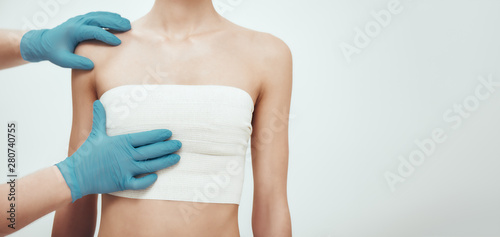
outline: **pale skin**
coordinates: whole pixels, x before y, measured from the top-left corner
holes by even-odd
[[[25,32],[17,30],[0,30],[0,70],[8,68],[22,65],[28,63],[28,62],[23,59],[20,52],[20,43],[23,36]]]
[[[13,200],[15,210],[16,220],[15,229],[7,227],[11,222],[5,218],[0,218],[0,235],[2,236],[10,234],[24,227],[39,218],[53,211],[57,208],[72,201],[71,192],[58,168],[54,165],[22,178],[15,181],[15,199],[8,200],[11,188],[11,184],[6,183],[0,185],[0,193],[4,198],[0,198],[0,206],[3,211],[9,210]],[[29,63],[23,59],[20,52],[20,41],[25,32],[14,30],[0,30],[0,70]]]
[[[11,201],[14,201],[15,215],[15,229],[9,228],[10,221],[6,219],[7,215],[1,214],[4,218],[0,218],[0,235],[3,236],[10,234],[22,228],[41,217],[72,201],[71,192],[57,166],[51,166],[15,181],[15,200],[8,200],[10,192],[10,184],[4,184],[0,185],[0,196],[1,194],[0,205],[1,209],[4,213],[11,208]]]
[[[216,13],[210,0],[157,0],[152,10],[146,15],[132,24],[132,31],[115,34],[123,41],[121,46],[112,48],[96,42],[84,43],[77,48],[76,53],[89,58],[94,62],[95,68],[91,71],[74,70],[72,75],[73,99],[73,127],[70,140],[70,155],[82,144],[91,128],[92,120],[92,102],[97,99],[105,92],[117,86],[132,84],[224,85],[243,89],[252,97],[255,106],[252,122],[252,160],[254,179],[254,192],[252,224],[254,236],[291,236],[291,221],[287,198],[288,140],[288,120],[292,83],[292,59],[290,51],[284,42],[269,34],[249,30],[231,23]],[[130,199],[109,195],[103,195],[99,236],[238,236],[238,204],[205,204],[179,201]],[[95,231],[97,195],[89,195],[56,211],[52,236],[92,236]],[[149,76],[157,70],[159,76]]]
[[[0,235],[3,236],[16,232],[29,224],[62,206],[70,204],[72,201],[71,191],[58,168],[55,166],[51,166],[22,178],[15,181],[15,199],[7,199],[11,189],[11,185],[7,183],[0,185],[0,193],[4,198],[0,198],[0,207],[7,212],[11,207],[11,203],[14,202],[15,214],[15,229],[7,227],[11,222],[5,218],[0,218]],[[17,30],[0,30],[0,70],[29,63],[22,58],[20,51],[20,42],[25,32]]]

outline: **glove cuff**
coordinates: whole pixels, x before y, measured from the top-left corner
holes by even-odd
[[[24,34],[21,40],[20,45],[20,52],[23,59],[30,62],[39,62],[45,60],[43,51],[42,42],[42,38],[43,34],[47,31],[47,29],[44,29],[40,30],[32,30]]]
[[[64,178],[67,184],[71,191],[72,201],[73,203],[78,199],[82,197],[82,194],[79,185],[78,180],[75,174],[74,163],[74,157],[69,157],[67,158],[61,162],[56,164]]]

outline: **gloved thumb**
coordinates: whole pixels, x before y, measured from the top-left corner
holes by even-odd
[[[126,185],[125,189],[135,190],[139,190],[144,189],[148,187],[154,183],[157,179],[157,174],[153,173],[152,173],[142,177],[138,178],[132,177],[131,178]]]
[[[92,131],[98,134],[102,133],[106,134],[106,116],[104,108],[102,104],[99,100],[96,100],[93,104],[93,120]]]
[[[52,59],[50,61],[55,64],[62,67],[67,68],[86,70],[91,70],[95,67],[94,66],[93,62],[89,59],[85,57],[66,51],[61,51],[57,53],[56,53]]]

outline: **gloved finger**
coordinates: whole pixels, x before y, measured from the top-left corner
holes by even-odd
[[[93,104],[93,118],[92,131],[94,131],[97,133],[102,133],[106,134],[106,116],[104,108],[102,104],[99,100],[95,100]]]
[[[174,140],[171,140],[167,141],[159,142],[145,146],[142,146],[135,149],[136,151],[133,156],[135,160],[143,160],[160,157],[163,156],[170,154],[180,149],[182,145],[180,141]]]
[[[138,172],[141,173],[148,173],[157,171],[171,166],[175,164],[180,160],[180,156],[176,154],[171,154],[166,156],[149,160],[141,161],[137,161],[136,163],[139,169]]]
[[[154,130],[143,132],[134,133],[130,134],[122,135],[120,136],[126,136],[127,141],[134,147],[138,147],[151,144],[154,143],[163,141],[171,137],[172,133],[170,130],[164,129],[156,129],[158,130]]]
[[[85,57],[78,55],[74,54],[71,52],[65,51],[61,51],[51,60],[50,61],[55,64],[62,67],[67,68],[78,69],[87,70],[91,70],[95,67],[94,66],[93,62],[89,59]]]
[[[137,190],[144,189],[148,187],[154,183],[157,179],[157,174],[153,173],[143,177],[137,178],[133,177],[129,180],[125,186],[126,189],[131,190]]]
[[[103,28],[108,28],[117,31],[127,31],[131,29],[131,25],[129,20],[120,16],[119,14],[108,12],[92,12],[94,13],[89,13],[84,16],[88,25],[97,26]]]
[[[95,26],[82,26],[82,27],[78,29],[78,35],[77,40],[80,42],[87,40],[94,40],[92,39],[98,40],[110,45],[116,46],[120,44],[121,44],[121,40],[113,34],[99,27]]]

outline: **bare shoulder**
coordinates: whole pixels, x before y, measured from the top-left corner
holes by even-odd
[[[269,33],[255,32],[255,38],[253,47],[255,52],[257,53],[256,58],[260,59],[261,65],[265,71],[266,75],[275,78],[275,74],[278,73],[282,74],[286,71],[291,70],[292,66],[292,56],[291,51],[287,44],[281,39]]]
[[[232,23],[230,29],[232,41],[234,42],[236,50],[240,56],[244,57],[247,64],[251,69],[254,74],[253,83],[258,85],[259,91],[266,91],[272,88],[279,87],[283,89],[287,89],[291,88],[292,80],[292,54],[290,49],[286,43],[281,39],[269,33],[252,30]]]
[[[231,27],[233,34],[237,40],[239,46],[247,49],[252,52],[252,56],[260,57],[262,60],[271,59],[269,58],[286,60],[291,59],[291,53],[290,49],[286,43],[281,39],[269,33],[252,30],[238,25],[232,24],[232,27]]]
[[[253,42],[253,46],[256,51],[265,58],[270,59],[286,60],[291,59],[291,53],[290,49],[286,43],[281,39],[269,33],[261,32],[254,32]]]
[[[105,67],[107,62],[108,62],[126,49],[128,45],[129,45],[137,39],[138,32],[131,30],[126,32],[111,32],[120,39],[122,43],[117,46],[111,46],[102,42],[95,40],[91,40],[82,42],[77,46],[75,50],[75,54],[86,57],[93,61],[95,66],[95,70]]]
[[[127,54],[137,43],[137,35],[139,34],[132,30],[131,31],[120,33],[113,33],[121,40],[121,44],[117,46],[111,46],[99,41],[93,40],[80,43],[75,50],[75,54],[89,58],[94,64],[94,69],[89,71],[79,70],[73,70],[72,75],[73,81],[87,81],[94,90],[98,98],[107,90],[115,86],[115,84],[120,84],[116,78],[123,75],[118,73],[123,71],[123,66],[131,58]]]
[[[287,85],[287,84],[291,86],[292,78],[292,54],[290,49],[286,43],[281,39],[269,33],[252,30],[239,26],[234,29],[241,36],[239,42],[240,47],[245,48],[255,68],[255,71],[259,72],[258,76],[264,83],[260,85],[266,86]]]
[[[111,46],[109,46],[99,41],[93,40],[88,40],[90,41],[85,41],[80,43],[76,48],[74,53],[81,56],[86,57],[93,61],[94,65],[99,64],[99,62],[106,58],[106,54],[107,56],[106,49]]]

